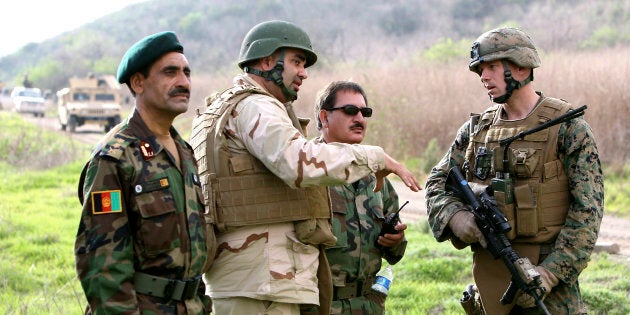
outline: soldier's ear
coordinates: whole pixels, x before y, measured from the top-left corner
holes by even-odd
[[[329,112],[323,109],[319,111],[319,119],[322,125],[322,128],[328,128],[328,121],[327,119],[328,113]]]
[[[129,83],[131,87],[136,94],[142,93],[144,88],[144,76],[139,72],[137,72],[130,76]]]
[[[276,63],[276,59],[274,55],[269,56],[265,57],[264,57],[260,59],[260,65],[263,71],[268,71],[274,68]]]

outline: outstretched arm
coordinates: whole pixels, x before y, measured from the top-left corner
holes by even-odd
[[[407,169],[404,165],[394,159],[385,152],[385,169],[376,172],[376,176],[377,182],[374,191],[379,191],[383,186],[383,180],[388,174],[393,173],[399,176],[405,185],[410,189],[415,192],[419,191],[422,189],[420,185],[415,177],[412,172]]]

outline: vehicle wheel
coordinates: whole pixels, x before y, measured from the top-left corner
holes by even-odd
[[[110,131],[113,127],[114,126],[113,121],[114,120],[110,118],[106,120],[108,121],[107,122],[104,127],[104,132],[106,133]]]
[[[110,131],[110,130],[121,122],[121,120],[120,116],[116,116],[108,119],[108,122],[105,127],[105,131],[106,133]]]
[[[74,116],[70,116],[68,120],[68,128],[71,133],[73,133],[76,131],[77,123],[77,118]]]
[[[61,118],[61,116],[59,116],[57,117],[60,125],[60,130],[62,131],[66,131],[67,125],[68,124],[64,124]]]

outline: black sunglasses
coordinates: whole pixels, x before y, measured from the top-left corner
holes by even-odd
[[[356,115],[359,112],[361,112],[362,116],[367,118],[372,116],[372,108],[366,107],[359,107],[355,105],[349,104],[339,107],[330,108],[326,109],[328,111],[341,110],[346,114],[352,116]]]

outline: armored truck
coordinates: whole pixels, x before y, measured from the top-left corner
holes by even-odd
[[[114,126],[121,122],[121,99],[120,86],[113,75],[89,75],[85,78],[69,78],[69,86],[60,90],[56,93],[58,102],[58,116],[62,131],[67,130],[71,132],[75,132],[77,127],[87,124],[97,124],[104,128],[105,132],[109,131]]]

